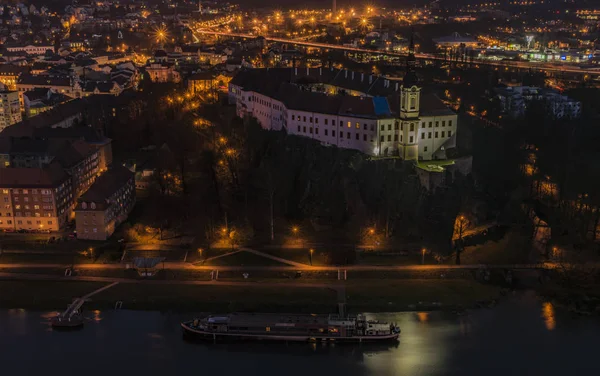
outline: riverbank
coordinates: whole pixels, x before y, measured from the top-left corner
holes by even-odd
[[[497,299],[501,293],[497,286],[484,285],[472,280],[374,280],[370,279],[331,284],[292,283],[281,280],[266,282],[241,282],[234,285],[219,282],[199,285],[189,284],[144,282],[136,283],[121,283],[94,296],[86,304],[85,309],[112,309],[120,300],[123,309],[190,312],[195,311],[229,312],[234,311],[328,313],[338,311],[338,302],[346,300],[348,312],[376,312],[442,309],[452,310],[473,307]],[[21,281],[1,280],[0,308],[18,308],[44,310],[63,310],[75,297],[81,297],[109,283],[103,282],[73,281]]]

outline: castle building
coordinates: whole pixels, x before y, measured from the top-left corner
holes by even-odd
[[[243,117],[248,116],[256,118],[263,128],[273,130],[285,129],[290,134],[314,139],[325,145],[333,145],[343,148],[354,149],[373,156],[399,156],[406,160],[422,160],[447,159],[446,151],[456,146],[457,115],[451,110],[433,93],[424,92],[419,84],[415,68],[414,46],[411,40],[405,75],[402,81],[379,76],[361,74],[346,70],[319,68],[275,68],[242,70],[229,83],[229,101],[235,105],[238,116]]]

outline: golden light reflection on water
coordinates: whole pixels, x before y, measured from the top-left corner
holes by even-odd
[[[544,302],[542,306],[542,315],[544,319],[546,328],[550,331],[554,330],[556,326],[555,312],[552,303],[548,302]]]
[[[95,315],[90,319],[95,322],[100,322],[102,319],[101,315],[101,311],[99,310],[95,310],[91,312]]]
[[[424,323],[428,321],[429,319],[429,312],[419,312],[417,313],[417,317],[419,321],[419,322]]]

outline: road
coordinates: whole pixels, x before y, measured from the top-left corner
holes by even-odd
[[[537,63],[525,61],[502,61],[480,60],[474,60],[472,64],[479,65],[483,65],[506,68],[529,69],[551,72],[562,72],[595,75],[600,75],[600,68],[582,68],[578,66],[543,63]],[[264,38],[268,41],[298,45],[309,47],[313,47],[337,50],[375,54],[382,54],[392,56],[406,57],[407,53],[402,53],[383,51],[376,51],[368,49],[323,43],[297,40],[267,36]],[[198,29],[194,33],[241,38],[256,38],[257,35],[224,32]],[[418,53],[414,56],[419,59],[448,61],[445,57],[432,54]]]
[[[442,264],[430,265],[358,265],[336,266],[313,266],[302,264],[295,266],[225,266],[193,265],[188,263],[178,262],[165,262],[165,269],[174,270],[203,270],[210,271],[214,270],[225,271],[304,271],[322,271],[335,272],[339,270],[356,271],[428,271],[457,269],[466,270],[475,270],[483,268],[494,269],[522,269],[526,270],[549,269],[555,268],[559,265],[553,263],[531,264],[513,264],[491,265],[469,264],[471,265],[446,265]],[[40,264],[16,263],[14,264],[0,264],[0,269],[57,269],[71,267],[71,264]],[[111,270],[124,269],[124,264],[76,264],[74,269],[84,269]]]

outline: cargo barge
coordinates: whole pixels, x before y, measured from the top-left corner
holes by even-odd
[[[223,315],[211,315],[181,323],[184,336],[193,339],[217,341],[280,341],[303,342],[363,342],[396,341],[400,333],[399,327],[395,324],[369,320],[362,314],[351,316],[303,314],[273,314],[234,313]]]

